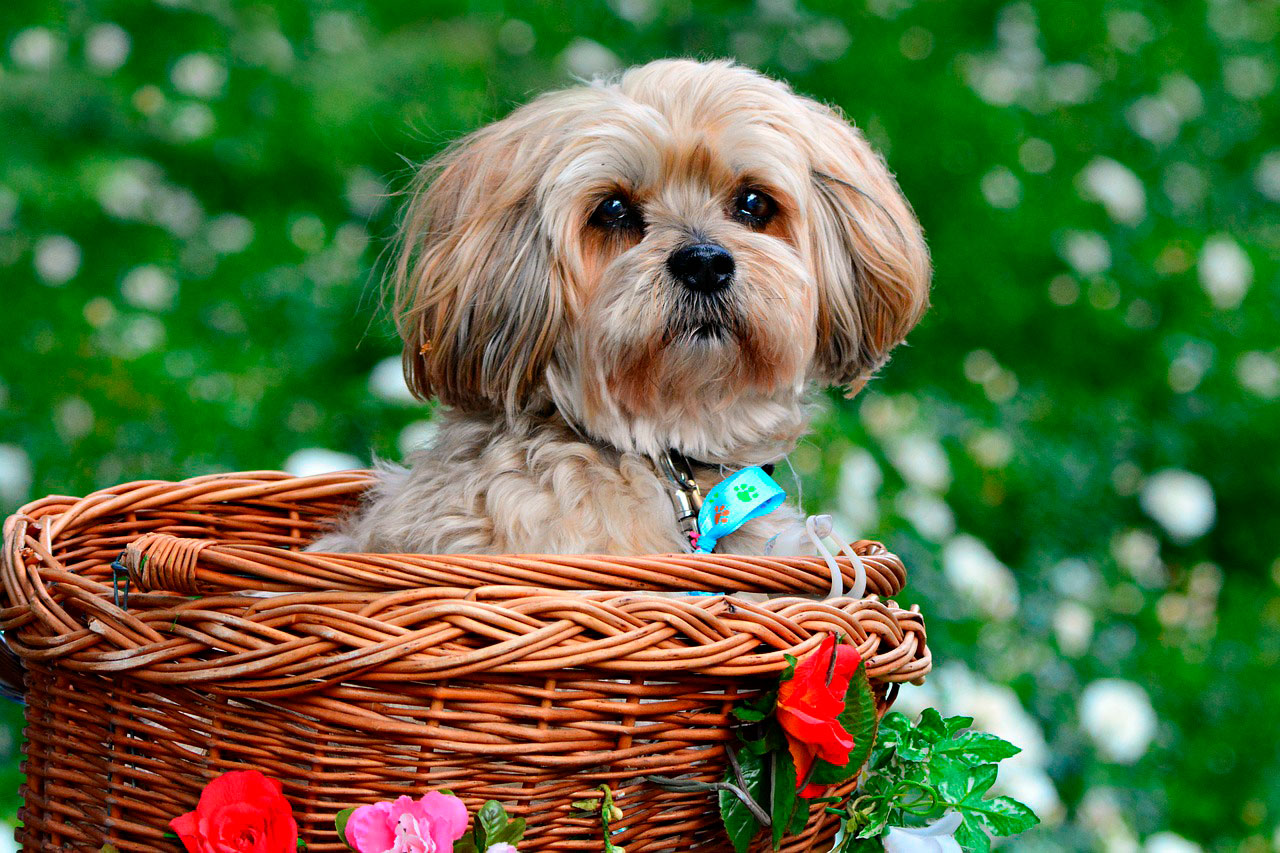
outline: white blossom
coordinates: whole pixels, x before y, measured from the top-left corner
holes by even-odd
[[[1102,203],[1113,220],[1122,223],[1132,225],[1142,221],[1146,214],[1146,195],[1142,182],[1133,171],[1114,159],[1099,157],[1091,161],[1081,174],[1082,194],[1088,199]]]
[[[1061,246],[1060,252],[1063,258],[1079,275],[1088,276],[1100,274],[1110,268],[1112,261],[1110,246],[1104,236],[1095,232],[1077,232],[1067,234]]]
[[[863,448],[854,448],[845,454],[840,464],[836,497],[842,520],[847,522],[849,530],[866,531],[875,528],[879,521],[879,508],[878,493],[883,481],[883,475],[874,457]]]
[[[400,431],[397,441],[397,446],[402,458],[431,444],[438,429],[438,423],[429,419],[412,421]]]
[[[1020,598],[1015,578],[1009,568],[999,561],[986,545],[970,535],[962,534],[951,539],[944,548],[942,559],[944,573],[949,583],[976,608],[988,617],[1002,620],[1011,618],[1018,610]]]
[[[21,447],[11,444],[0,444],[0,505],[7,506],[17,504],[28,497],[32,481],[32,466],[28,455]]]
[[[254,238],[254,227],[252,221],[242,216],[232,213],[223,213],[213,218],[208,224],[208,240],[211,247],[217,252],[225,255],[236,254],[247,248]]]
[[[1216,235],[1207,241],[1199,257],[1198,271],[1201,284],[1216,309],[1229,310],[1239,306],[1252,283],[1254,272],[1250,258],[1235,240],[1225,235]]]
[[[176,89],[184,94],[201,98],[212,98],[221,94],[226,84],[228,76],[226,68],[217,60],[205,53],[195,52],[181,57],[174,65],[170,73],[170,79]]]
[[[945,491],[951,483],[952,474],[947,455],[937,439],[918,433],[912,433],[887,443],[886,451],[893,465],[908,483],[934,491]]]
[[[80,269],[82,258],[81,249],[77,243],[64,235],[51,235],[43,238],[35,245],[34,264],[37,275],[49,286],[61,286],[76,275]]]
[[[596,41],[584,38],[575,38],[560,55],[559,61],[572,75],[584,79],[590,79],[610,73],[620,68],[621,64],[616,54]]]
[[[85,54],[88,62],[98,73],[109,74],[117,70],[126,62],[131,50],[131,39],[127,31],[115,23],[101,23],[89,30],[85,42]]]
[[[369,389],[372,394],[383,401],[400,404],[412,404],[418,402],[405,381],[402,361],[399,356],[392,356],[379,361],[370,374],[368,382]]]
[[[1213,527],[1216,519],[1216,507],[1212,486],[1202,475],[1182,470],[1168,469],[1153,474],[1142,487],[1140,503],[1144,511],[1165,529],[1174,540],[1185,543],[1201,537]]]
[[[1157,719],[1146,691],[1136,683],[1124,679],[1108,678],[1094,681],[1086,687],[1081,697],[1079,714],[1083,728],[1106,760],[1121,764],[1133,764],[1145,755],[1156,733]]]
[[[164,311],[173,307],[177,291],[177,283],[168,273],[156,266],[148,264],[136,267],[128,272],[121,283],[121,291],[125,301],[136,307],[154,311]]]
[[[1147,838],[1142,849],[1144,853],[1202,853],[1202,847],[1170,831],[1162,831]]]
[[[311,476],[365,467],[360,459],[352,455],[324,448],[305,448],[294,452],[285,460],[284,469],[293,476]]]
[[[1077,601],[1064,601],[1055,609],[1053,617],[1053,628],[1058,645],[1062,652],[1071,657],[1079,657],[1087,651],[1092,640],[1095,623],[1094,614],[1089,608]]]
[[[1265,399],[1274,399],[1280,396],[1280,363],[1274,355],[1256,351],[1251,351],[1241,354],[1237,361],[1235,374],[1241,385],[1253,393]]]
[[[61,59],[65,51],[65,46],[61,39],[47,28],[38,26],[22,30],[11,41],[9,51],[14,63],[20,67],[32,70],[48,70]]]
[[[1254,173],[1254,184],[1260,193],[1272,201],[1280,202],[1280,150],[1273,150],[1262,157]]]

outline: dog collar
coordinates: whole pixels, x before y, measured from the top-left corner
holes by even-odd
[[[659,466],[673,485],[673,500],[677,523],[695,553],[711,553],[719,539],[733,532],[747,522],[772,512],[785,500],[785,492],[771,477],[773,465],[753,466],[734,472],[712,488],[704,498],[693,474],[694,462],[675,450],[670,450],[658,457]]]

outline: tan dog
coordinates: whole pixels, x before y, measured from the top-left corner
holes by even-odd
[[[360,510],[314,546],[318,550],[405,552],[652,553],[689,550],[676,519],[666,458],[689,459],[703,492],[733,469],[775,461],[789,452],[808,427],[807,397],[817,386],[858,386],[879,368],[920,317],[927,302],[931,266],[919,224],[881,159],[836,111],[794,93],[788,86],[731,63],[666,60],[631,69],[618,78],[547,94],[460,141],[419,173],[404,221],[394,281],[407,380],[417,394],[443,402],[433,445],[411,456],[408,468],[388,467]],[[799,514],[785,506],[720,541],[719,552],[754,554]]]

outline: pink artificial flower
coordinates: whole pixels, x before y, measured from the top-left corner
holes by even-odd
[[[465,834],[468,818],[466,808],[458,797],[431,791],[416,801],[407,796],[401,796],[393,802],[385,801],[356,808],[349,818],[345,828],[346,842],[359,853],[451,853],[454,842]]]

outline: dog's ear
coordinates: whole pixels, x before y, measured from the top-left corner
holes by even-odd
[[[537,100],[504,119],[470,134],[424,167],[417,176],[399,234],[398,255],[392,270],[398,327],[405,344],[403,358],[406,380],[416,395],[468,410],[497,408],[510,414],[524,409],[539,388],[564,318],[563,280],[552,258],[552,244],[540,218],[537,185],[556,149],[555,117],[564,113],[538,109]]]
[[[809,137],[815,204],[812,250],[818,283],[817,366],[820,377],[855,392],[888,358],[890,352],[917,322],[927,306],[931,267],[920,225],[891,173],[859,132],[828,106],[812,103],[816,132]]]

